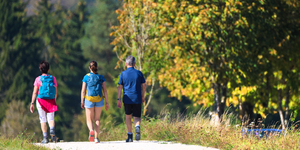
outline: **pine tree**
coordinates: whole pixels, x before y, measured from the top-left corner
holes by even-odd
[[[2,13],[0,13],[0,21],[1,19],[0,28],[0,61],[1,59],[0,68],[0,112],[0,123],[4,117],[7,104],[14,99],[18,99],[26,102],[24,104],[29,104],[31,98],[32,86],[33,82],[32,75],[35,71],[36,54],[35,50],[36,50],[37,39],[32,36],[33,30],[30,26],[31,21],[32,17],[26,17],[26,13],[25,10],[27,3],[22,3],[22,1],[16,0],[10,1],[0,1],[0,9]]]
[[[113,37],[109,36],[112,31],[110,27],[117,24],[117,15],[115,12],[116,9],[118,9],[119,4],[117,1],[105,0],[97,0],[95,6],[91,8],[91,15],[87,24],[85,28],[85,35],[81,42],[82,44],[83,53],[84,57],[88,60],[86,67],[87,68],[89,61],[94,60],[98,62],[98,66],[99,68],[98,73],[103,75],[108,82],[112,83],[114,78],[121,72],[114,69],[118,60],[116,54],[112,50],[113,46],[109,44],[113,41]]]
[[[55,117],[56,121],[56,126],[57,136],[62,139],[68,140],[68,137],[72,138],[72,134],[66,137],[63,133],[67,132],[70,127],[73,116],[78,113],[81,109],[79,105],[80,93],[82,77],[86,74],[82,67],[85,61],[82,55],[81,45],[79,41],[84,34],[84,26],[86,7],[85,2],[81,0],[78,4],[77,8],[73,11],[64,9],[59,3],[55,4],[51,4],[49,0],[42,0],[38,3],[37,10],[37,15],[35,18],[35,25],[38,30],[36,36],[40,38],[42,45],[40,59],[48,61],[50,64],[50,68],[49,73],[56,77],[58,85],[58,94],[57,103],[59,111],[57,112]],[[77,98],[79,102],[75,102]],[[60,131],[64,130],[64,132]]]
[[[84,34],[84,25],[86,10],[86,3],[82,0],[79,1],[76,9],[72,11],[68,11],[64,13],[63,18],[64,22],[61,31],[62,32],[61,39],[55,47],[58,51],[55,51],[59,57],[58,62],[53,64],[53,72],[57,77],[60,83],[61,87],[57,87],[62,91],[60,98],[57,102],[62,111],[58,111],[57,115],[59,115],[61,119],[58,123],[60,127],[59,126],[59,130],[63,130],[64,134],[60,137],[66,140],[73,140],[73,133],[71,129],[71,123],[73,119],[74,115],[78,114],[81,110],[80,106],[80,91],[82,84],[82,79],[86,72],[83,68],[83,64],[87,61],[83,58],[82,53],[80,40]]]

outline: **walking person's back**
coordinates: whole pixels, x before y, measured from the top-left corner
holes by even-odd
[[[86,119],[87,125],[89,129],[89,141],[92,142],[98,143],[100,142],[98,138],[100,129],[100,118],[102,110],[102,108],[104,105],[104,97],[106,102],[105,107],[106,111],[107,110],[109,109],[108,98],[105,80],[103,76],[98,74],[97,72],[98,70],[98,66],[96,61],[91,61],[89,67],[90,73],[84,76],[82,84],[81,97],[81,109],[85,109],[86,115]],[[93,130],[93,126],[94,124],[94,128]]]
[[[49,142],[48,138],[47,129],[47,120],[50,128],[51,141],[56,142],[57,139],[55,133],[55,119],[54,121],[55,112],[58,111],[57,104],[56,105],[57,95],[57,82],[55,77],[51,75],[48,74],[49,68],[50,66],[48,62],[44,61],[43,61],[39,64],[39,68],[42,74],[35,79],[34,86],[31,103],[30,110],[32,114],[34,111],[34,103],[36,99],[36,106],[38,111],[41,127],[43,134],[43,139],[41,143],[45,144]]]
[[[129,67],[129,68],[121,73],[120,80],[119,84],[123,85],[123,93],[124,91],[123,103],[128,104],[141,104],[142,102],[142,83],[145,83],[145,80],[143,75],[141,71],[137,70],[133,67]]]
[[[123,71],[120,76],[119,82],[118,93],[118,106],[120,109],[122,105],[121,102],[121,96],[122,88],[124,93],[123,97],[123,101],[125,109],[126,118],[126,122],[128,133],[128,137],[126,141],[127,142],[132,142],[133,140],[132,125],[131,120],[133,115],[134,119],[135,129],[136,134],[135,139],[139,141],[141,137],[140,133],[141,111],[141,106],[144,101],[146,86],[144,77],[141,71],[137,70],[134,68],[135,64],[135,59],[133,56],[129,56],[126,58],[126,62],[127,70]]]

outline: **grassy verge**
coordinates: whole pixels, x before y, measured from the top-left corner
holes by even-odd
[[[293,130],[289,130],[283,135],[270,135],[266,138],[261,138],[253,136],[249,136],[243,135],[241,131],[241,127],[236,127],[230,118],[234,118],[226,116],[220,126],[212,126],[209,119],[204,117],[204,115],[199,113],[200,114],[190,117],[183,118],[179,117],[172,118],[167,115],[159,119],[143,119],[141,127],[142,135],[142,140],[152,140],[169,141],[178,142],[186,144],[193,144],[221,149],[300,149],[300,136],[299,131]],[[127,136],[127,132],[126,128],[125,123],[108,131],[102,131],[100,137],[100,141],[126,140]]]
[[[0,135],[0,149],[7,150],[49,150],[49,149],[42,147],[41,147],[31,144],[35,142],[31,140],[33,139],[32,138],[24,135],[22,134],[21,134],[15,138],[7,138],[3,136]]]

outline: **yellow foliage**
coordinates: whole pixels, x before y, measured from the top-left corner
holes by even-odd
[[[181,96],[185,96],[190,98],[197,104],[211,105],[213,103],[209,97],[212,97],[214,91],[210,87],[211,83],[208,77],[209,73],[205,72],[205,67],[197,65],[198,64],[193,63],[193,59],[175,57],[173,60],[170,60],[173,65],[168,65],[168,67],[160,71],[160,75],[158,76],[158,80],[162,86],[167,87],[170,91],[170,95],[179,99],[181,99]],[[180,54],[174,50],[173,55],[176,56]],[[196,56],[191,54],[192,58]],[[195,59],[200,59],[196,57]]]
[[[256,86],[244,86],[240,88],[235,88],[233,92],[231,93],[234,95],[244,96],[251,92],[257,91],[256,90]]]

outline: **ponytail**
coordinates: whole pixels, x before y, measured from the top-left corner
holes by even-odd
[[[95,73],[96,73],[98,69],[97,66],[97,62],[95,61],[91,61],[89,65],[90,69]]]

